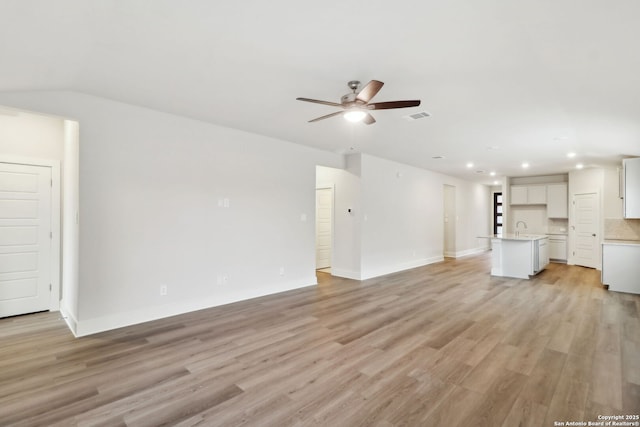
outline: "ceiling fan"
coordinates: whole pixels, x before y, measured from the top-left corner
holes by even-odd
[[[403,108],[419,106],[421,101],[417,100],[393,101],[386,102],[368,103],[381,89],[384,83],[376,80],[372,80],[368,83],[359,91],[360,83],[358,80],[348,81],[348,86],[353,92],[342,96],[340,103],[298,97],[297,100],[332,106],[341,108],[343,110],[310,120],[309,122],[315,122],[339,115],[343,115],[345,119],[354,122],[362,121],[369,125],[375,123],[376,121],[369,111],[377,110]]]

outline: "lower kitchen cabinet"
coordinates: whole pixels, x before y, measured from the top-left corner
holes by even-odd
[[[609,286],[609,290],[612,291],[640,294],[640,261],[640,242],[612,241],[606,241],[602,243],[602,283]]]
[[[567,235],[549,235],[549,256],[550,260],[558,262],[567,262]]]

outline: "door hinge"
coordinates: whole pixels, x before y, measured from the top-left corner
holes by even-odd
[[[52,286],[53,285],[49,284],[49,290],[52,291]]]
[[[52,187],[53,183],[52,179],[51,181],[50,179],[50,187]]]
[[[52,233],[50,230],[50,239],[52,239]]]

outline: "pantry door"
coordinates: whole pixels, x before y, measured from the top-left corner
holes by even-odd
[[[0,163],[0,317],[4,317],[47,310],[50,306],[51,288],[51,213],[52,171],[51,167],[4,163]]]
[[[573,263],[577,265],[593,268],[599,268],[600,250],[599,221],[599,201],[597,193],[586,193],[573,195],[573,223],[572,227],[574,243],[573,248]]]

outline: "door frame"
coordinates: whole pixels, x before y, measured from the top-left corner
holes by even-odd
[[[30,166],[47,167],[51,168],[51,177],[52,181],[51,192],[51,229],[52,233],[51,244],[50,278],[51,288],[49,306],[49,311],[57,311],[60,309],[61,271],[61,174],[60,161],[56,160],[4,155],[0,154],[0,163],[16,164]]]
[[[602,266],[602,249],[601,244],[603,240],[603,206],[600,191],[596,189],[589,191],[583,191],[571,193],[570,205],[569,232],[569,251],[567,261],[567,265],[576,265],[574,253],[576,248],[576,240],[577,242],[575,226],[575,197],[581,195],[594,194],[598,205],[597,208],[597,216],[598,214],[596,231],[597,235],[596,250],[596,257],[595,270],[601,270]]]
[[[316,198],[318,190],[331,189],[331,215],[330,219],[331,223],[331,253],[330,260],[331,268],[334,264],[334,258],[335,236],[335,184],[331,183],[321,183],[316,185],[315,192]],[[317,249],[317,202],[314,211],[314,226],[315,230],[314,237],[314,255]],[[315,254],[314,259],[315,269],[317,269],[317,265],[315,262]]]

